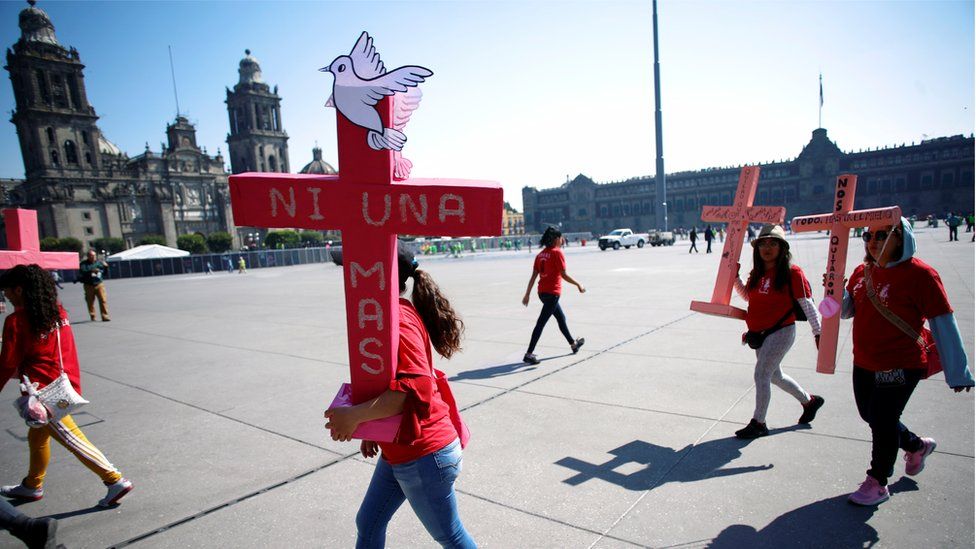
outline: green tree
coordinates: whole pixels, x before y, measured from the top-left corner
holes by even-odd
[[[81,253],[85,245],[78,239],[71,237],[65,237],[67,238],[58,239],[56,251],[72,251],[77,253]]]
[[[110,255],[121,252],[125,249],[125,242],[120,238],[104,237],[92,240],[92,248],[98,251],[105,250]]]
[[[153,244],[165,246],[167,244],[164,236],[158,235],[148,235],[139,240],[139,245],[149,245]]]
[[[231,249],[233,242],[233,238],[231,234],[223,231],[218,231],[211,234],[207,237],[207,243],[211,251],[215,253],[222,253]]]
[[[321,232],[312,230],[307,230],[300,233],[300,237],[302,245],[312,247],[318,247],[323,245],[324,238]]]
[[[192,234],[180,235],[177,239],[177,247],[182,250],[188,251],[192,254],[200,254],[208,252],[207,242],[202,235],[194,233]]]
[[[54,237],[46,237],[40,241],[40,247],[42,251],[57,251],[61,248],[58,247],[60,242],[58,238]]]
[[[284,247],[285,248],[294,248],[299,246],[301,241],[299,233],[293,230],[282,230],[280,231],[270,231],[267,235],[264,242],[266,247],[273,249]]]

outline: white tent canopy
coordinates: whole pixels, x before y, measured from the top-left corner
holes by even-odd
[[[112,255],[107,258],[110,261],[126,260],[145,259],[153,259],[179,257],[189,256],[190,252],[156,244],[147,244],[138,246]]]

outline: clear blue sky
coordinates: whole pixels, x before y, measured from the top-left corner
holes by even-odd
[[[350,49],[362,30],[370,31],[387,67],[418,63],[436,74],[423,85],[424,100],[405,130],[410,139],[403,153],[414,162],[414,176],[500,180],[510,203],[520,208],[522,186],[553,187],[580,172],[602,182],[654,174],[653,63],[650,2],[94,2],[38,2],[51,17],[60,43],[78,48],[85,70],[87,89],[104,135],[132,156],[142,153],[146,142],[157,152],[176,111],[166,46],[173,48],[181,109],[197,127],[199,143],[213,153],[226,150],[227,118],[224,89],[238,82],[237,66],[247,47],[260,62],[266,83],[279,86],[293,172],[311,160],[311,150],[317,140],[327,160],[336,163],[334,111],[324,107],[333,79],[316,70]],[[818,123],[818,72],[824,74],[823,126],[844,151],[974,132],[974,2],[856,2],[660,1],[659,10],[666,172],[794,158]],[[0,136],[0,177],[23,177],[23,164],[13,125],[5,121]],[[17,15],[26,2],[0,2],[0,42],[9,47],[19,38]],[[8,76],[0,86],[0,104],[6,113],[15,108]]]

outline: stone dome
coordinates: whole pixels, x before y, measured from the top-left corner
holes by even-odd
[[[299,173],[304,174],[333,175],[338,173],[334,167],[328,163],[322,160],[322,152],[320,148],[316,147],[313,150],[313,161],[302,168]]]
[[[117,155],[121,155],[122,153],[118,146],[108,140],[101,135],[99,135],[98,140],[99,152],[105,154]]]
[[[239,84],[250,84],[263,83],[261,69],[258,60],[252,56],[250,49],[245,49],[245,57],[239,62]]]
[[[35,0],[29,0],[30,6],[19,13],[19,26],[22,32],[21,39],[26,42],[40,42],[60,46],[56,38],[53,24],[47,14],[42,10],[35,7]]]

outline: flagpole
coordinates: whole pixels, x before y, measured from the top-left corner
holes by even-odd
[[[820,73],[819,78],[819,106],[818,123],[818,127],[822,129],[822,118],[823,96],[822,73]]]

